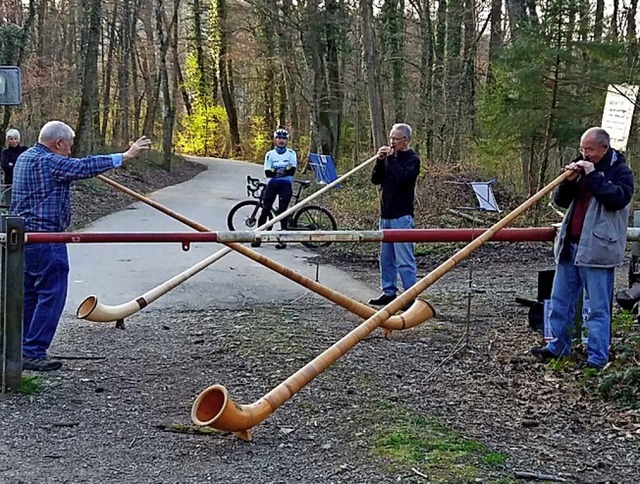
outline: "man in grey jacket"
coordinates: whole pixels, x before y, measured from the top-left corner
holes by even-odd
[[[532,348],[531,353],[543,361],[570,355],[572,347],[573,327],[576,304],[584,288],[589,300],[590,310],[586,325],[588,329],[587,368],[602,369],[609,359],[611,308],[615,266],[622,264],[624,255],[629,214],[634,188],[634,179],[623,155],[610,147],[610,137],[604,129],[595,127],[588,129],[581,137],[580,147],[581,157],[565,168],[574,172],[554,193],[554,200],[557,205],[568,209],[556,238],[554,251],[557,267],[552,291],[550,321],[553,338],[545,347]]]

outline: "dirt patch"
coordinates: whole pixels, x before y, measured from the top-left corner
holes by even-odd
[[[359,320],[312,295],[278,305],[258,307],[243,305],[225,311],[213,306],[199,311],[147,309],[127,320],[127,330],[117,330],[111,325],[64,319],[51,352],[66,361],[63,370],[36,382],[31,394],[13,394],[0,398],[0,481],[9,483],[88,482],[112,483],[293,482],[371,482],[515,483],[514,470],[539,472],[581,483],[636,483],[640,452],[640,412],[621,410],[585,391],[582,373],[567,369],[560,371],[535,363],[527,354],[529,347],[539,343],[539,335],[528,332],[525,308],[513,303],[515,296],[535,296],[536,270],[553,267],[550,248],[547,244],[496,244],[488,244],[430,288],[423,296],[438,309],[438,317],[412,330],[395,332],[389,341],[376,330],[254,430],[254,443],[244,443],[229,434],[202,435],[182,432],[190,427],[190,408],[197,394],[211,384],[224,384],[236,403],[252,403],[350,331]],[[375,248],[367,257],[357,259],[349,254],[323,256],[323,263],[331,262],[371,285],[374,296],[378,282]],[[420,256],[420,275],[426,274],[455,251],[455,244],[431,248]],[[468,269],[473,268],[473,285],[484,291],[472,297],[469,347],[455,351],[467,327]],[[139,191],[152,191],[143,177]],[[91,197],[78,208],[94,205]]]

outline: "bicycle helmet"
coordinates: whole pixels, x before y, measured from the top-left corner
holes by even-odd
[[[273,135],[274,138],[283,138],[288,140],[290,136],[288,131],[286,129],[280,128],[276,130]]]

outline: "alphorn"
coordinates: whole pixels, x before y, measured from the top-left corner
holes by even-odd
[[[133,300],[118,306],[109,306],[99,303],[97,296],[91,295],[84,299],[76,311],[76,316],[80,319],[85,319],[95,322],[109,322],[123,319],[139,311],[164,294],[233,250],[238,252],[328,299],[363,319],[373,316],[375,310],[310,279],[238,243],[228,243],[227,247],[200,262],[184,272]],[[390,318],[383,327],[386,337],[390,337],[391,331],[411,328],[434,316],[435,311],[431,305],[424,301],[417,299],[408,311]],[[97,175],[100,180],[117,189],[141,201],[183,223],[201,232],[210,232],[209,228],[182,215],[102,175]],[[313,199],[342,180],[376,159],[373,157],[280,215],[256,230],[261,230],[268,227],[299,207]]]
[[[192,420],[196,425],[209,426],[217,430],[234,432],[242,440],[251,440],[251,430],[261,422],[370,333],[391,317],[394,313],[437,281],[487,241],[498,231],[507,225],[561,183],[573,172],[567,171],[558,177],[495,224],[485,232],[456,253],[392,302],[381,309],[361,324],[257,401],[251,404],[238,404],[231,399],[225,387],[221,385],[214,385],[207,388],[199,394],[192,406],[191,415]]]

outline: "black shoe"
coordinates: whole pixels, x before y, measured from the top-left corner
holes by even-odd
[[[255,242],[251,242],[251,244],[250,244],[252,248],[259,248],[261,246],[261,242],[259,241],[253,241]]]
[[[58,361],[53,361],[46,358],[33,358],[23,357],[23,363],[22,361],[23,370],[40,371],[45,372],[59,370],[62,366],[62,362]]]
[[[374,305],[384,306],[396,299],[396,295],[392,295],[382,294],[377,298],[371,299],[369,300],[369,304]]]
[[[553,353],[546,347],[532,347],[529,353],[538,359],[543,362],[547,362],[554,359],[558,359],[558,356]]]
[[[587,369],[591,369],[595,370],[599,372],[603,370],[604,367],[600,365],[595,364],[591,362],[587,361],[582,366],[581,364],[580,369],[586,370]]]
[[[276,249],[285,249],[287,248],[287,244],[282,242],[278,242],[275,246]]]

